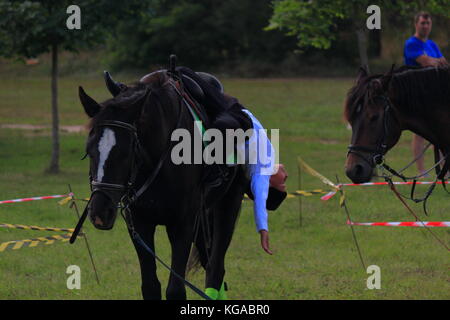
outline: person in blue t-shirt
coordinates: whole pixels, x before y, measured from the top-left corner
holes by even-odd
[[[432,20],[430,15],[425,12],[420,12],[415,17],[415,34],[407,40],[406,40],[404,48],[404,61],[405,65],[418,66],[426,67],[431,66],[437,67],[440,66],[448,66],[448,62],[442,54],[437,44],[428,38],[432,28]]]
[[[407,40],[406,40],[404,48],[404,64],[406,65],[426,67],[444,67],[449,65],[436,43],[428,38],[432,28],[432,20],[430,14],[426,12],[419,12],[415,17],[415,34]],[[419,157],[424,147],[424,138],[417,135],[413,135],[412,146],[414,157],[415,158]],[[424,158],[420,157],[416,162],[419,173],[425,173]]]

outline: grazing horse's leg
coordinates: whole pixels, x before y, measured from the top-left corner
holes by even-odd
[[[241,179],[236,179],[223,199],[217,205],[213,213],[213,236],[210,262],[206,270],[206,292],[212,299],[223,299],[221,287],[222,287],[225,271],[224,265],[225,259],[225,255],[231,241],[235,225],[240,208],[244,191],[242,182],[238,181]]]
[[[134,245],[139,259],[141,272],[141,277],[142,281],[141,286],[142,295],[145,300],[161,300],[161,285],[157,277],[156,270],[156,265],[155,258],[144,248],[132,238],[133,243]],[[134,227],[146,244],[155,252],[154,240],[154,236],[156,225],[143,222],[136,218],[133,218]]]
[[[185,221],[173,225],[167,226],[166,230],[171,244],[172,252],[171,268],[179,275],[185,279],[186,267],[190,252],[190,250],[193,238],[193,226],[192,219],[186,219]],[[171,273],[170,276],[168,286],[166,290],[166,296],[167,300],[186,300],[186,291],[184,283]]]

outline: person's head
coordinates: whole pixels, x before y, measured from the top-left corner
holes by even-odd
[[[270,187],[272,187],[282,192],[286,192],[286,186],[285,184],[288,177],[288,175],[283,164],[277,164],[276,167],[276,173],[271,176],[270,179]]]
[[[421,12],[417,13],[415,17],[415,30],[417,35],[421,38],[428,38],[432,28],[432,21],[431,16],[429,13],[421,11]]]

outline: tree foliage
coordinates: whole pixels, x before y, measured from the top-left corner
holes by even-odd
[[[158,0],[145,2],[147,6],[136,19],[119,22],[117,32],[108,41],[108,51],[114,53],[113,61],[120,67],[132,66],[141,68],[153,65],[165,65],[169,53],[176,53],[180,58],[180,63],[196,68],[208,66],[215,66],[225,63],[241,61],[245,59],[255,61],[274,61],[282,59],[286,54],[296,48],[294,39],[283,37],[282,33],[278,31],[265,32],[263,29],[271,14],[270,0],[226,0]]]
[[[336,25],[338,21],[347,20],[353,27],[356,30],[365,28],[366,20],[368,16],[366,12],[367,7],[372,4],[378,5],[382,10],[381,14],[401,17],[403,21],[410,23],[415,13],[421,10],[429,11],[431,14],[450,17],[450,5],[448,0],[434,0],[424,1],[420,0],[404,1],[392,1],[388,0],[378,1],[356,0],[315,0],[311,1],[297,0],[281,0],[277,1],[273,1],[273,11],[268,30],[284,30],[286,34],[297,37],[299,48],[312,47],[320,49],[328,49],[335,39],[337,34]]]
[[[95,45],[103,41],[107,33],[113,28],[119,17],[124,18],[129,12],[133,12],[133,7],[138,1],[129,1],[125,4],[118,1],[100,0],[79,0],[76,4],[80,7],[81,15],[81,29],[68,30],[66,22],[68,17],[67,9],[72,3],[67,0],[46,0],[24,1],[0,0],[0,55],[8,57],[33,57],[46,52],[51,52],[52,60],[51,82],[52,104],[52,154],[50,164],[47,171],[53,173],[59,173],[59,123],[58,100],[58,53],[62,50],[73,51]]]
[[[102,42],[111,28],[117,23],[117,19],[131,13],[135,5],[132,1],[125,5],[124,2],[104,0],[81,0],[76,3],[81,8],[82,26],[81,30],[69,30],[66,26],[66,21],[69,15],[66,10],[74,1],[64,0],[15,1],[5,0],[0,0],[0,55],[7,56],[23,56],[27,57],[36,56],[42,53],[49,52],[52,45],[58,45],[62,50],[75,51],[93,46]]]

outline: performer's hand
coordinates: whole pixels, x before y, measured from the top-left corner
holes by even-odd
[[[269,238],[268,231],[266,230],[259,230],[260,234],[261,246],[265,252],[271,255],[273,254],[269,247]]]

